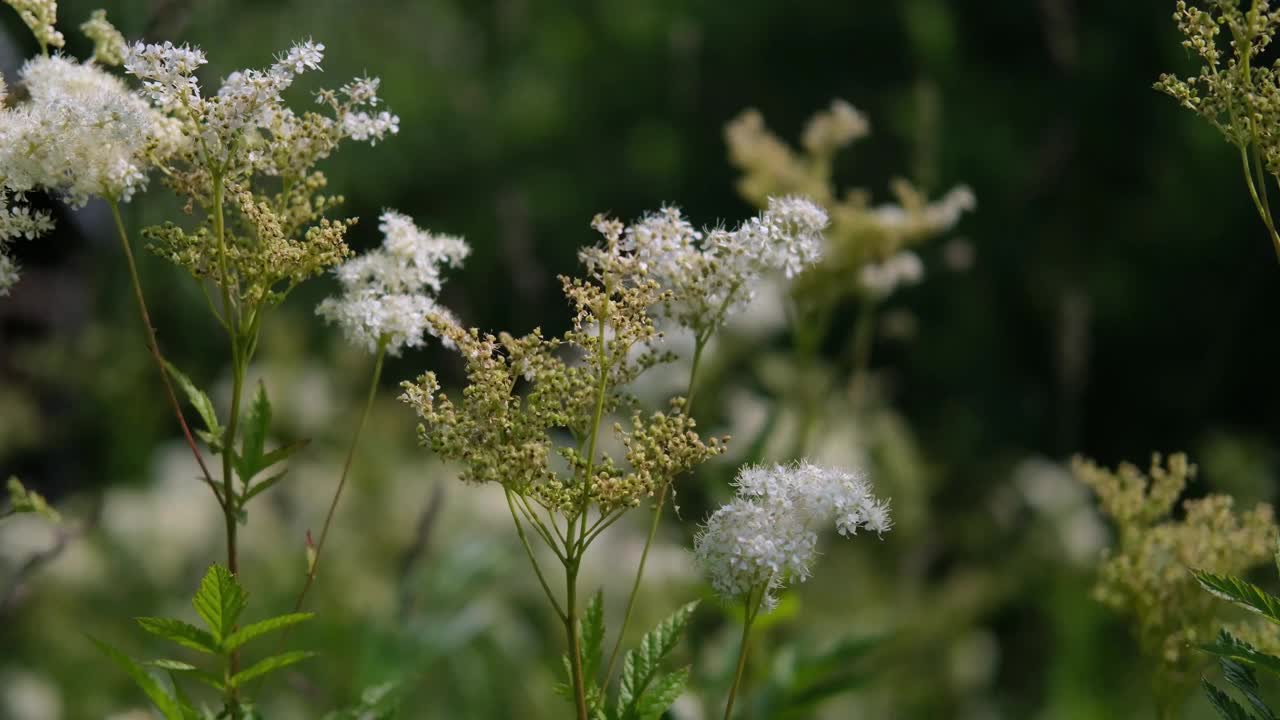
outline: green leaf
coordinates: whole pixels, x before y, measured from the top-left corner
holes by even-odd
[[[1203,588],[1212,594],[1236,604],[1246,609],[1259,614],[1273,622],[1280,623],[1280,599],[1268,593],[1254,585],[1236,577],[1216,575],[1208,572],[1196,570],[1192,574]]]
[[[260,381],[245,421],[240,451],[237,460],[237,471],[246,489],[253,477],[265,467],[263,463],[266,439],[272,415],[272,409],[266,393],[264,384]]]
[[[617,705],[617,716],[626,719],[636,718],[640,702],[646,699],[646,691],[657,676],[662,661],[676,646],[697,604],[696,601],[685,605],[659,624],[642,638],[638,648],[628,651],[624,660]]]
[[[146,631],[191,649],[210,654],[221,654],[219,643],[209,632],[190,624],[176,619],[153,617],[139,617],[134,620]]]
[[[203,670],[194,665],[182,661],[171,659],[146,660],[145,665],[165,670],[171,673],[180,673],[197,678],[206,684],[219,690],[225,689],[222,678],[209,672]],[[176,695],[179,701],[184,700],[180,692]],[[175,692],[179,686],[175,682]]]
[[[256,638],[271,632],[285,628],[310,619],[314,617],[314,613],[291,613],[250,624],[234,632],[223,641],[223,650],[229,652]]]
[[[1227,694],[1207,680],[1201,681],[1210,702],[1223,720],[1259,720],[1250,713]]]
[[[238,687],[247,681],[294,664],[314,656],[315,653],[307,651],[292,651],[269,657],[237,673],[230,678],[229,683],[230,687]]]
[[[601,665],[605,628],[603,614],[603,595],[602,590],[598,590],[589,601],[580,620],[584,673],[586,678],[593,679],[597,676]]]
[[[1224,675],[1228,682],[1243,694],[1248,701],[1264,720],[1275,720],[1275,715],[1266,704],[1258,695],[1259,686],[1252,670],[1249,666],[1234,660],[1223,658],[1220,662]]]
[[[257,495],[273,486],[281,480],[287,475],[288,469],[286,468],[253,484],[251,488],[243,495],[242,502],[246,502]]]
[[[309,445],[310,440],[305,438],[293,442],[266,453],[262,458],[262,468],[265,469],[277,463],[287,459],[295,453]]]
[[[636,702],[634,715],[626,717],[633,717],[637,720],[658,720],[683,692],[687,684],[690,672],[688,666],[662,676],[655,680]]]
[[[247,595],[230,571],[218,564],[213,564],[202,580],[200,587],[193,599],[193,604],[197,612],[208,626],[215,640],[219,645],[234,632],[234,628],[247,600]]]
[[[170,695],[142,666],[115,648],[94,638],[90,638],[95,645],[127,673],[147,696],[167,720],[184,720],[184,714],[178,700]]]
[[[218,420],[213,404],[208,395],[201,390],[185,375],[169,362],[165,360],[165,368],[178,384],[207,427],[205,432],[198,433],[215,451],[219,449],[223,432]]]
[[[7,483],[10,503],[10,513],[35,513],[54,523],[61,523],[61,517],[57,510],[48,504],[44,497],[38,493],[27,489],[16,476],[10,476]]]

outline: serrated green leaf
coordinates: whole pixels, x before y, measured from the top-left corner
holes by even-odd
[[[617,715],[621,718],[635,718],[638,702],[657,675],[662,661],[676,646],[697,604],[696,600],[687,604],[661,622],[641,639],[640,645],[626,654],[619,688]]]
[[[1201,681],[1211,704],[1224,720],[1259,720],[1249,712],[1226,693],[1207,680]]]
[[[1259,614],[1273,622],[1280,623],[1280,599],[1239,578],[1219,575],[1199,570],[1193,571],[1193,575],[1203,588],[1212,594],[1236,604],[1246,609]]]
[[[191,624],[176,619],[155,617],[139,617],[134,619],[145,631],[197,651],[215,655],[221,652],[218,641],[208,632]]]
[[[243,484],[247,489],[253,477],[265,467],[264,463],[265,443],[272,415],[272,409],[266,393],[264,384],[260,381],[245,420],[240,450],[236,459],[237,471]]]
[[[266,658],[239,672],[231,677],[228,684],[232,687],[239,687],[247,681],[297,663],[314,656],[315,653],[308,651],[290,651]]]
[[[603,613],[603,595],[602,590],[598,590],[590,599],[585,609],[580,622],[584,674],[586,678],[593,680],[597,677],[601,664],[605,629]]]
[[[181,704],[173,697],[139,664],[115,648],[95,638],[90,638],[95,645],[105,654],[109,657],[129,675],[167,720],[184,720]]]
[[[193,604],[197,612],[206,623],[216,642],[221,645],[226,638],[231,635],[247,600],[247,595],[230,571],[218,564],[213,564],[205,575],[193,600]]]
[[[234,632],[223,641],[223,648],[225,652],[229,652],[262,635],[294,625],[314,617],[314,613],[293,613],[279,616],[247,625]]]
[[[1221,630],[1213,643],[1202,645],[1201,649],[1222,659],[1242,662],[1265,669],[1274,674],[1280,675],[1280,657],[1263,652],[1258,650],[1248,643],[1234,636],[1225,630]]]
[[[1223,658],[1220,662],[1226,680],[1242,694],[1263,720],[1275,720],[1275,715],[1266,704],[1258,695],[1259,686],[1252,670],[1249,666],[1234,660]]]
[[[206,393],[201,390],[184,374],[169,362],[165,360],[165,368],[179,385],[189,402],[197,412],[205,424],[206,430],[199,435],[215,450],[220,446],[223,432],[221,428],[212,402]]]
[[[662,676],[653,681],[636,702],[634,714],[625,717],[637,720],[658,720],[683,692],[687,684],[690,672],[688,666]]]

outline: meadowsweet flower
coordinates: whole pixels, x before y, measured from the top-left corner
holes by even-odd
[[[80,26],[81,31],[94,43],[94,49],[91,61],[102,65],[117,66],[122,63],[128,46],[123,36],[106,18],[106,12],[100,9],[94,11],[89,19]]]
[[[104,197],[127,201],[145,185],[152,158],[170,153],[183,142],[177,124],[152,109],[146,101],[129,90],[122,81],[92,64],[82,64],[61,56],[33,58],[19,72],[30,99],[4,112],[0,130],[0,178],[6,186],[20,191],[41,188],[63,195],[72,206],[84,205],[91,197]]]
[[[295,112],[282,97],[301,74],[321,69],[325,46],[308,39],[277,55],[268,67],[244,69],[230,73],[212,95],[203,89],[194,74],[207,60],[199,49],[171,44],[134,44],[125,52],[125,71],[137,77],[152,104],[176,122],[189,143],[165,163],[165,182],[210,218],[222,216],[225,223],[212,223],[192,232],[173,224],[144,230],[154,251],[241,298],[246,307],[282,299],[291,287],[342,262],[351,255],[344,236],[352,220],[333,221],[326,216],[343,198],[323,193],[327,179],[315,167],[347,139],[374,142],[398,130],[398,118],[384,110],[370,114],[379,103],[377,79],[359,78],[336,90],[320,90],[315,99],[330,112]],[[422,303],[401,299],[396,317],[408,317]],[[367,302],[361,316],[390,305]],[[394,333],[398,338],[414,329],[403,325]],[[357,312],[355,301],[345,305],[346,312]],[[223,244],[232,248],[221,263]],[[222,238],[210,229],[224,226]]]
[[[18,239],[33,239],[51,230],[53,226],[52,220],[46,212],[32,211],[27,205],[13,205],[13,194],[9,189],[0,187],[0,297],[6,296],[11,288],[19,279],[18,266],[8,251],[7,244]]]
[[[924,275],[924,266],[918,255],[912,251],[904,250],[880,263],[868,263],[859,270],[858,280],[864,291],[877,298],[887,297],[899,286],[919,285]]]
[[[810,198],[830,215],[831,222],[822,235],[821,258],[794,284],[793,295],[821,306],[860,291],[882,297],[898,285],[917,277],[918,259],[902,252],[952,230],[965,213],[975,210],[977,201],[970,188],[960,185],[933,201],[904,179],[890,182],[893,201],[872,205],[870,192],[860,188],[838,190],[833,178],[833,154],[871,133],[867,118],[843,100],[835,100],[828,109],[814,115],[803,132],[800,151],[792,148],[768,130],[760,113],[749,109],[727,125],[725,132],[731,162],[742,170],[737,189],[745,198],[763,208],[771,205],[777,196],[798,195]]]
[[[717,329],[725,319],[750,301],[762,276],[775,273],[791,278],[813,264],[819,258],[827,215],[820,207],[802,197],[771,198],[765,211],[732,230],[718,229],[704,232],[696,229],[677,208],[667,207],[627,227],[598,217],[594,226],[605,238],[605,245],[583,250],[582,258],[589,267],[608,268],[621,275],[639,272],[657,282],[664,291],[659,310],[667,319],[689,328],[704,339]]]
[[[343,288],[342,296],[326,299],[317,308],[317,314],[342,327],[348,339],[373,351],[385,341],[387,353],[398,355],[403,348],[421,346],[430,327],[429,317],[445,312],[436,302],[434,295],[440,291],[444,267],[459,267],[471,250],[461,238],[435,234],[419,229],[407,215],[387,210],[381,217],[380,229],[384,235],[382,247],[346,262],[334,270]]]
[[[791,465],[742,467],[735,482],[738,497],[713,513],[694,540],[695,557],[709,578],[714,590],[725,600],[738,601],[763,588],[765,609],[773,609],[778,593],[789,581],[808,579],[817,551],[818,533],[831,525],[843,536],[855,535],[860,528],[882,534],[892,528],[888,502],[875,498],[866,479],[858,473],[801,462]]]
[[[57,0],[5,0],[5,2],[16,10],[25,24],[31,30],[42,47],[62,48],[64,44],[64,36],[55,29],[57,10]]]

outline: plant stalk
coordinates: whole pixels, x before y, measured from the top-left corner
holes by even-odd
[[[365,404],[356,426],[343,466],[339,480],[329,507],[310,563],[305,581],[296,601],[294,612],[300,612],[307,594],[314,583],[317,573],[322,551],[352,466],[362,430],[371,411],[379,384],[387,347],[387,340],[383,337],[378,344],[372,376]]]
[[[149,351],[158,369],[169,404],[182,430],[185,439],[203,475],[203,479],[218,496],[220,504],[225,502],[218,493],[218,489],[197,445],[172,387],[164,358],[160,350],[141,286],[140,279],[131,245],[118,204],[115,200],[108,200],[120,242],[126,258],[132,286],[143,324]]]

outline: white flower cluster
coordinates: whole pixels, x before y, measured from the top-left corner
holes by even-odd
[[[83,64],[62,56],[33,58],[19,72],[30,99],[0,113],[0,182],[17,193],[38,188],[62,195],[73,206],[83,206],[91,197],[104,197],[126,202],[146,184],[150,158],[174,151],[183,142],[178,124],[158,113],[121,81],[94,64]]]
[[[873,497],[868,480],[856,473],[802,462],[788,465],[742,467],[736,480],[737,497],[714,513],[694,540],[695,557],[718,594],[727,601],[742,601],[753,592],[763,591],[762,601],[768,611],[776,604],[776,593],[791,580],[805,581],[817,552],[818,532],[833,524],[842,536],[854,535],[860,527],[881,534],[892,528],[888,502]]]
[[[924,276],[924,266],[918,255],[911,250],[903,250],[879,263],[870,263],[860,268],[858,279],[862,288],[877,299],[887,297],[898,287],[920,284]]]
[[[374,351],[385,341],[388,354],[397,355],[405,347],[416,347],[423,344],[424,334],[429,330],[428,315],[448,313],[436,303],[435,296],[441,289],[443,267],[459,267],[470,252],[469,246],[461,238],[435,234],[419,229],[407,215],[387,210],[381,217],[380,229],[384,235],[382,247],[348,261],[337,268],[335,272],[343,288],[342,296],[326,299],[317,308],[317,314],[341,326],[350,341]]]
[[[947,232],[957,224],[965,212],[971,212],[976,209],[977,201],[975,194],[969,187],[962,185],[953,188],[936,202],[924,204],[922,200],[918,207],[895,204],[879,205],[872,209],[872,216],[882,228],[903,233],[913,237],[927,237]]]
[[[33,239],[53,229],[53,222],[47,213],[31,210],[27,205],[12,205],[13,197],[9,190],[0,187],[0,297],[8,295],[10,288],[19,280],[17,264],[7,251],[7,245],[12,241],[20,238]]]
[[[825,211],[809,200],[797,197],[771,198],[765,211],[732,230],[717,229],[702,233],[689,223],[678,208],[668,207],[627,227],[616,247],[592,248],[581,253],[588,266],[603,265],[609,252],[619,252],[639,265],[671,295],[662,309],[667,318],[705,337],[719,327],[728,316],[751,300],[760,276],[777,271],[791,278],[818,260],[823,243],[822,232],[829,220]],[[607,236],[607,223],[597,223],[597,229]]]
[[[124,68],[142,81],[146,93],[157,106],[197,129],[198,149],[204,156],[205,164],[277,176],[327,157],[339,140],[346,138],[374,143],[398,131],[398,118],[385,110],[371,115],[370,110],[378,105],[377,79],[362,78],[345,85],[339,92],[323,91],[317,94],[317,101],[332,106],[336,116],[331,118],[310,114],[301,117],[285,105],[281,95],[303,73],[320,69],[325,45],[307,40],[294,46],[265,70],[247,69],[231,73],[213,97],[204,97],[194,74],[208,60],[200,49],[171,44],[135,44],[125,53]],[[258,134],[269,138],[265,146]]]

